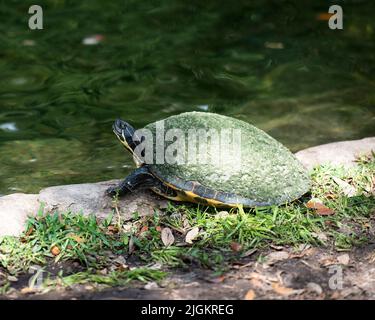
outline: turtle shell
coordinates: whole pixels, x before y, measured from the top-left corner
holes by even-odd
[[[187,192],[199,198],[230,205],[242,204],[248,207],[282,204],[297,199],[310,189],[310,178],[302,165],[287,148],[263,131],[246,122],[233,118],[213,113],[199,112],[187,112],[152,123],[144,127],[153,133],[154,140],[153,161],[149,166],[152,173],[170,187]],[[164,163],[156,160],[161,149],[171,156],[176,155],[176,163],[165,158]],[[168,132],[175,133],[177,128],[184,139],[172,139]],[[160,137],[160,128],[164,129],[164,141]],[[214,133],[219,133],[219,140]],[[205,138],[203,132],[209,133]],[[159,131],[158,138],[156,127]]]

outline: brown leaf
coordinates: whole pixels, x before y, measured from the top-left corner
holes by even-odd
[[[240,243],[236,242],[231,242],[230,245],[232,251],[237,252],[238,252],[242,250],[242,245]]]
[[[223,275],[213,278],[209,279],[208,281],[212,283],[221,283],[227,278]]]
[[[271,252],[268,256],[267,254],[265,264],[268,265],[272,265],[279,261],[281,261],[289,258],[289,253],[285,251],[277,251],[275,252]]]
[[[20,290],[21,294],[32,294],[37,292],[38,291],[37,288],[25,287]]]
[[[175,239],[174,238],[173,234],[171,230],[172,229],[165,227],[167,228],[163,228],[161,232],[161,237],[162,241],[165,246],[169,246],[173,244]]]
[[[271,285],[274,291],[278,294],[285,296],[291,295],[292,294],[301,293],[304,291],[302,290],[296,290],[292,288],[285,287],[276,282],[274,283],[271,284]]]
[[[336,260],[337,258],[338,263],[344,265],[348,265],[350,261],[350,259],[349,254],[343,254],[339,256],[337,256]]]
[[[250,280],[251,285],[254,287],[255,287],[259,288],[264,289],[265,285],[260,279],[259,279],[254,278]]]
[[[256,251],[257,253],[257,249],[250,249],[246,251],[240,256],[244,258],[244,257],[248,257],[255,253]]]
[[[322,200],[316,199],[312,199],[310,200],[306,203],[306,207],[309,208],[314,209],[325,208],[324,204],[320,201]]]
[[[199,228],[197,227],[192,228],[187,234],[186,233],[185,242],[186,242],[190,244],[192,244],[194,239],[198,236],[199,232]]]
[[[143,234],[141,233],[148,231],[148,226],[146,225],[144,226],[140,229],[139,234]]]
[[[83,239],[77,235],[73,234],[69,234],[69,237],[79,243],[85,242],[84,241],[84,239]]]
[[[31,226],[27,231],[25,235],[26,237],[31,235],[34,230],[33,226],[32,228]]]
[[[319,209],[316,211],[319,215],[324,216],[328,216],[333,215],[335,214],[334,210],[331,209],[326,207],[326,208]]]
[[[60,254],[60,250],[59,247],[55,246],[54,245],[51,249],[51,253],[55,256],[56,256]]]
[[[185,217],[182,218],[183,226],[183,230],[186,230],[190,228],[190,224],[187,218]]]
[[[307,202],[306,205],[307,208],[315,209],[317,214],[324,216],[332,215],[335,214],[334,210],[331,209],[325,206],[324,204],[317,200],[312,199]]]
[[[313,248],[309,248],[304,250],[299,253],[291,254],[289,258],[301,258],[305,256],[310,256],[315,253],[315,249]]]
[[[107,227],[108,232],[112,234],[118,233],[119,231],[118,227],[111,225]]]
[[[256,296],[255,292],[253,291],[255,290],[250,289],[246,294],[244,298],[246,300],[254,300],[254,299]]]
[[[322,266],[326,267],[327,266],[333,265],[337,263],[337,260],[333,257],[325,257],[321,259],[320,258],[319,262]]]

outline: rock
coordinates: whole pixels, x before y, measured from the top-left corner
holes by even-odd
[[[372,150],[375,151],[375,137],[372,137],[359,140],[336,142],[308,148],[300,151],[295,154],[305,167],[310,170],[317,165],[321,164],[330,163],[334,165],[343,165],[347,167],[354,166],[356,157],[363,154],[370,154]]]
[[[339,264],[346,265],[348,265],[350,261],[350,257],[349,254],[343,254],[341,255],[336,258]]]
[[[139,191],[119,198],[117,203],[105,193],[106,189],[117,184],[120,180],[109,181],[96,183],[78,184],[50,187],[42,190],[39,194],[39,202],[45,204],[45,210],[49,212],[56,211],[64,212],[81,213],[85,215],[93,214],[100,218],[106,218],[116,207],[124,220],[130,220],[135,212],[142,216],[150,215],[154,214],[154,210],[164,206],[167,201],[151,193],[151,191]]]
[[[144,289],[149,290],[153,290],[158,289],[160,288],[158,284],[155,282],[148,282],[144,287]]]
[[[24,194],[18,193],[0,197],[0,236],[19,236],[24,230],[27,217],[31,215],[36,215],[42,203],[46,212],[52,212],[57,211],[64,212],[81,213],[85,215],[93,214],[100,218],[105,218],[113,211],[116,205],[123,220],[130,220],[135,212],[142,216],[150,215],[154,214],[155,209],[162,208],[166,206],[167,201],[155,195],[150,191],[141,191],[121,197],[115,205],[112,199],[105,194],[105,190],[110,186],[116,185],[119,181],[114,180],[105,182],[68,185],[52,187],[47,188],[40,191],[39,195],[33,194]]]
[[[322,287],[318,284],[313,282],[309,282],[306,287],[308,291],[313,292],[314,292],[319,295],[320,295],[324,292],[323,291]]]
[[[18,236],[23,230],[24,232],[25,224],[28,215],[34,215],[39,211],[40,206],[37,195],[29,194],[16,193],[16,194],[7,195],[7,196],[0,197],[0,236],[6,236],[4,235],[14,236]]]

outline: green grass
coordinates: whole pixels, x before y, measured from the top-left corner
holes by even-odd
[[[265,248],[270,244],[296,246],[303,243],[325,246],[331,246],[339,250],[348,250],[354,245],[368,242],[369,230],[372,226],[370,218],[375,211],[375,161],[373,157],[364,157],[359,160],[358,166],[351,169],[329,166],[319,166],[311,172],[313,182],[311,193],[292,203],[282,206],[267,207],[245,210],[241,208],[220,212],[216,209],[191,205],[171,205],[162,212],[156,210],[154,216],[141,218],[135,213],[133,220],[124,224],[114,215],[101,222],[94,217],[68,213],[44,215],[42,209],[37,216],[29,218],[24,234],[20,238],[12,237],[0,237],[0,268],[7,274],[18,275],[26,272],[32,263],[44,266],[66,261],[79,263],[81,270],[64,276],[60,274],[45,281],[45,286],[68,285],[79,283],[98,283],[112,286],[125,284],[132,280],[149,281],[162,279],[167,273],[149,266],[156,263],[161,264],[163,268],[187,268],[197,266],[212,269],[219,273],[226,269],[232,261],[237,260],[248,250],[254,248]],[[312,198],[317,198],[335,212],[331,216],[320,216],[315,209],[307,208],[306,203]],[[161,230],[166,227],[172,230],[175,240],[171,246],[165,246],[161,238]],[[191,245],[185,242],[186,233],[194,227],[199,227],[199,233]],[[120,266],[116,265],[115,260],[119,255],[132,260],[136,267]],[[1,289],[4,293],[9,286],[9,282],[4,282]],[[105,274],[98,272],[103,269],[111,269]]]
[[[130,281],[137,280],[143,282],[154,281],[154,280],[158,281],[163,279],[165,276],[165,272],[158,270],[154,270],[147,268],[137,268],[132,270],[113,271],[105,275],[95,272],[84,271],[65,276],[61,275],[54,279],[50,279],[46,280],[45,285],[48,286],[58,286],[56,285],[71,286],[77,284],[83,284],[90,283],[103,284],[111,286],[127,285]]]

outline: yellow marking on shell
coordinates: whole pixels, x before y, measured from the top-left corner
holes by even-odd
[[[170,200],[179,201],[187,201],[184,198],[180,197],[180,193],[178,192],[177,191],[177,196],[175,197],[167,195],[161,192],[156,188],[151,188],[152,191],[161,196]]]
[[[163,196],[169,199],[179,201],[184,201],[191,202],[199,204],[203,204],[196,199],[197,198],[203,199],[208,202],[206,203],[209,205],[215,207],[231,207],[236,208],[240,205],[238,204],[232,204],[224,203],[215,199],[205,198],[198,195],[191,191],[188,191],[177,188],[173,185],[163,181],[163,183],[174,190],[176,190],[178,194],[177,199],[171,198],[161,194]]]

